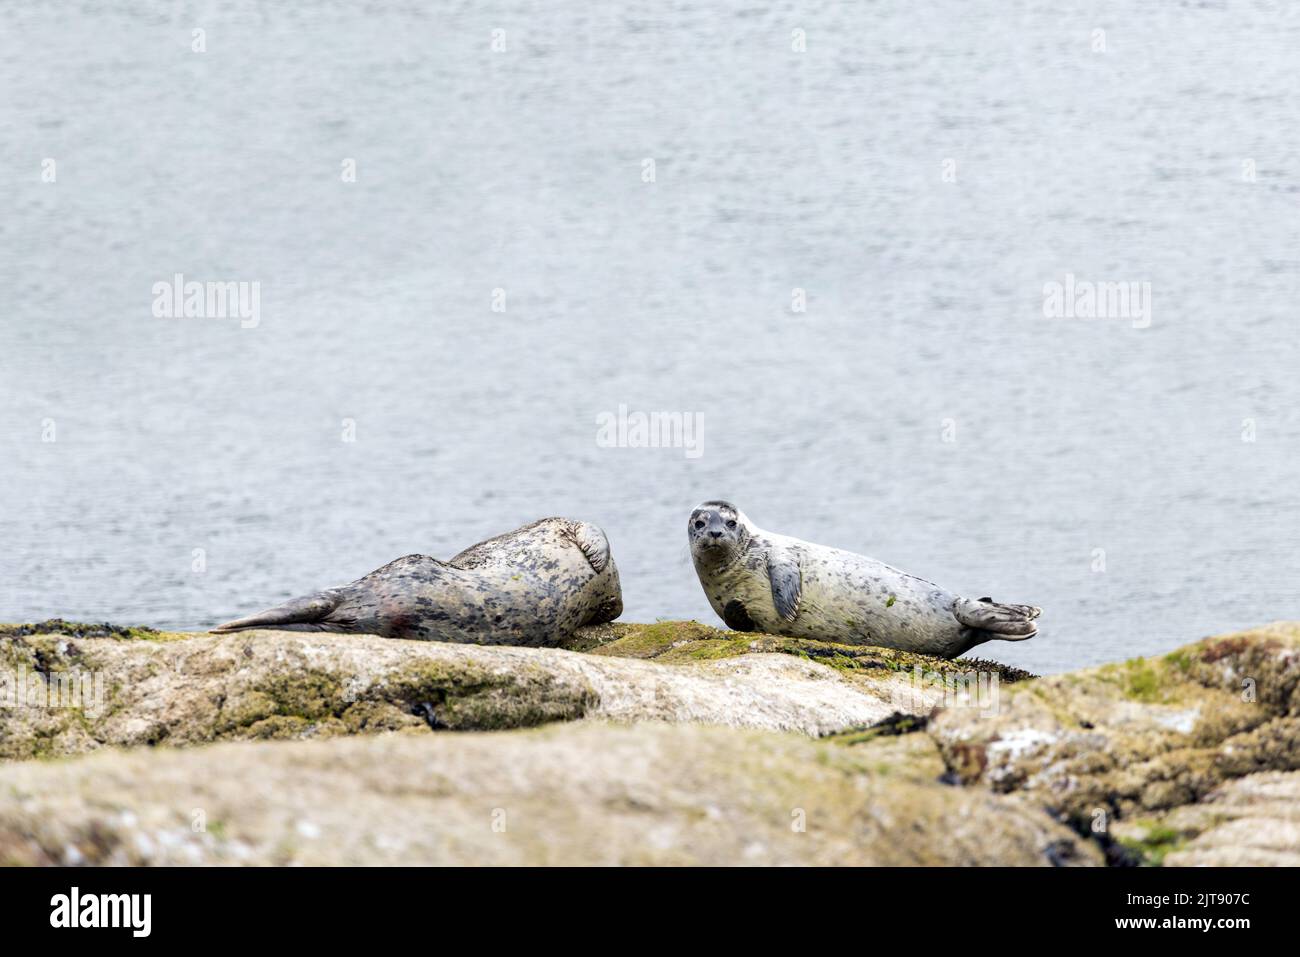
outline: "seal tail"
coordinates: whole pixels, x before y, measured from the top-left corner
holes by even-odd
[[[985,597],[977,600],[959,598],[954,602],[953,615],[962,624],[989,633],[989,637],[1007,640],[1024,640],[1032,637],[1038,632],[1034,621],[1041,613],[1041,609],[1033,606],[992,602],[991,598]]]
[[[321,624],[341,603],[341,596],[327,592],[296,599],[283,605],[219,625],[210,630],[214,633],[227,633],[259,628],[298,630],[327,630]]]

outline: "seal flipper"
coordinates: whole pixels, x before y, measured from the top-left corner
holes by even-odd
[[[796,556],[788,552],[773,548],[768,551],[767,560],[767,568],[773,600],[778,614],[786,622],[792,622],[798,617],[802,585],[801,570]]]
[[[953,605],[953,616],[962,624],[989,633],[991,637],[1009,640],[1021,640],[1032,637],[1038,632],[1034,621],[1041,613],[1041,609],[1033,606],[992,602],[991,598],[972,599],[958,598]]]
[[[723,622],[732,630],[738,632],[752,632],[758,630],[750,617],[743,603],[734,599],[727,603],[722,612]]]
[[[298,625],[305,626],[293,630],[325,630],[309,627],[320,623],[342,604],[342,595],[336,591],[326,591],[317,594],[295,599],[283,605],[219,625],[210,630],[214,633],[225,633],[258,628],[281,628]]]
[[[599,527],[589,523],[582,522],[577,524],[572,532],[574,542],[583,553],[597,574],[601,573],[609,563],[611,555],[611,550],[607,539],[603,531]]]

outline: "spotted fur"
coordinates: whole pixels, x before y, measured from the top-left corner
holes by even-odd
[[[696,573],[713,608],[730,628],[850,644],[875,645],[952,658],[990,639],[1022,640],[1034,636],[1038,607],[997,603],[988,598],[964,599],[938,586],[867,557],[761,530],[731,503],[717,500],[703,503],[692,512],[687,526]]]
[[[561,518],[547,518],[472,546],[446,562],[423,555],[409,555],[398,559],[352,583],[298,599],[281,606],[218,626],[215,632],[231,632],[255,628],[377,634],[387,637],[450,642],[539,646],[558,644],[571,637],[576,627],[614,620],[623,612],[619,576],[603,531],[593,524]]]

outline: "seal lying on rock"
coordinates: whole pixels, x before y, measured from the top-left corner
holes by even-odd
[[[867,557],[760,530],[731,503],[712,500],[697,507],[690,516],[688,531],[695,569],[712,607],[730,628],[850,644],[875,645],[949,658],[991,639],[1022,640],[1035,636],[1040,608],[959,597],[933,584]]]
[[[547,518],[472,546],[446,562],[422,555],[407,555],[350,584],[306,596],[252,616],[225,623],[212,630],[219,633],[258,628],[376,634],[384,637],[483,644],[554,645],[570,638],[577,627],[615,620],[622,612],[620,581],[605,534],[597,525],[560,518]]]

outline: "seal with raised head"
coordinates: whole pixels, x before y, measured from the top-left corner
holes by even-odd
[[[753,631],[846,644],[885,646],[950,659],[990,639],[1023,640],[1034,636],[1040,608],[960,597],[936,585],[865,556],[763,531],[728,501],[708,501],[690,513],[688,532],[694,565],[709,602],[730,629]]]
[[[393,638],[484,644],[540,646],[561,644],[580,626],[612,621],[622,613],[620,581],[606,536],[597,525],[561,518],[546,518],[472,546],[445,562],[418,553],[398,559],[349,584],[299,598],[280,606],[213,628],[220,633],[259,628],[286,630],[376,634]]]

